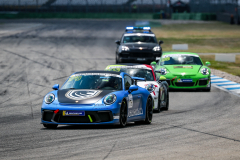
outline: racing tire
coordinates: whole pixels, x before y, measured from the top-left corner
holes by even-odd
[[[206,92],[210,92],[211,90],[211,81],[210,83],[210,87],[206,89],[203,90]]]
[[[161,104],[160,106],[161,102],[160,95],[160,91],[159,89],[158,99],[158,103],[157,106],[158,104],[157,108],[158,109],[153,111],[156,113],[160,113],[161,109]]]
[[[44,127],[50,129],[56,129],[58,125],[59,124],[43,124]]]
[[[163,88],[164,86],[164,95],[165,93],[164,97],[165,105],[164,107],[161,107],[161,111],[167,111],[169,108],[169,93],[166,86],[164,84]]]
[[[122,128],[126,126],[127,124],[127,105],[125,101],[123,101],[120,109],[120,118],[119,116],[120,127],[122,127]]]
[[[150,98],[148,98],[146,106],[145,118],[144,123],[147,124],[151,124],[153,115],[153,106],[152,99]]]

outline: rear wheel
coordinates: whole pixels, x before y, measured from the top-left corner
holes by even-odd
[[[44,127],[49,129],[53,129],[57,128],[58,124],[43,124]]]
[[[119,120],[120,124],[120,127],[125,127],[127,123],[127,105],[125,101],[123,101],[120,109],[120,116]]]
[[[145,119],[144,123],[147,124],[151,124],[153,115],[153,108],[152,99],[150,98],[148,98],[146,106],[146,114],[145,112],[146,116],[145,114]]]
[[[166,86],[164,85],[163,84],[164,91],[163,92],[163,96],[165,97],[162,97],[161,104],[161,110],[164,111],[168,110],[169,108],[169,93]]]
[[[153,112],[160,113],[161,109],[161,104],[160,106],[161,102],[160,95],[161,94],[161,90],[159,90],[158,99],[157,110],[156,110]]]

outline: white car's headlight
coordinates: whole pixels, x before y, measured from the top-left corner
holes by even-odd
[[[153,49],[153,51],[160,51],[161,47],[160,49],[160,46],[155,46]]]
[[[166,75],[167,74],[167,70],[164,68],[160,68],[160,74],[162,75]]]
[[[144,88],[147,89],[150,93],[154,91],[156,87],[155,86],[154,84],[149,84]]]
[[[209,74],[209,70],[207,68],[203,68],[202,67],[201,72],[203,75],[208,75]]]
[[[48,104],[52,103],[55,99],[55,95],[52,93],[46,95],[44,100],[46,104]]]
[[[115,94],[111,94],[107,95],[104,99],[104,103],[107,105],[113,104],[116,100],[117,98]]]
[[[122,48],[122,51],[129,51],[129,47],[125,46],[120,47]]]

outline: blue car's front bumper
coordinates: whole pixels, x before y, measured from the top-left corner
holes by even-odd
[[[51,104],[47,104],[43,103],[41,111],[42,115],[41,122],[43,124],[49,124],[70,125],[96,125],[119,124],[119,118],[120,104],[116,103],[113,104],[108,106],[103,105],[99,105],[97,106],[93,104],[94,105],[73,104]],[[66,111],[72,111],[77,112],[81,111],[85,114],[80,116],[78,115],[72,115],[70,116],[65,114]]]

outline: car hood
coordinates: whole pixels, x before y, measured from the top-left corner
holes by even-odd
[[[116,90],[98,90],[80,89],[73,89],[75,90],[69,89],[65,89],[61,90],[58,90],[58,100],[60,103],[73,104],[93,104],[100,100],[101,99],[108,94],[113,92]]]
[[[171,73],[174,75],[178,76],[179,75],[183,75],[181,74],[185,73],[185,75],[196,75],[199,71],[199,69],[203,66],[199,65],[165,65],[164,67]]]
[[[152,49],[156,46],[158,46],[158,44],[156,43],[126,43],[122,45],[129,47],[129,49],[139,49],[140,47],[144,49]]]

